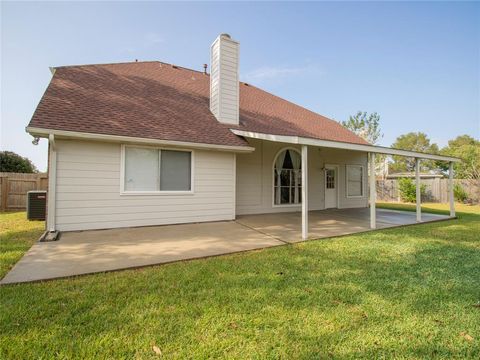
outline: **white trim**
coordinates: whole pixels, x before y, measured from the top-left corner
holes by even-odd
[[[292,144],[309,145],[313,146],[351,150],[356,151],[371,152],[392,155],[396,155],[410,157],[417,157],[425,159],[429,159],[443,161],[461,162],[462,160],[458,158],[433,154],[429,154],[392,148],[370,145],[367,145],[317,139],[293,136],[266,134],[235,129],[230,129],[235,135],[276,142],[280,142]]]
[[[416,219],[417,223],[422,221],[421,210],[421,194],[420,173],[420,160],[419,158],[415,158],[415,176],[416,196]]]
[[[302,233],[302,239],[307,239],[308,237],[309,224],[308,219],[308,146],[303,145],[301,155],[302,167],[301,171],[302,177]]]
[[[300,207],[302,202],[290,204],[275,204],[275,167],[276,161],[279,155],[284,151],[288,150],[292,150],[295,151],[301,158],[301,151],[293,147],[288,147],[288,146],[280,149],[275,155],[273,160],[271,174],[272,172],[272,208],[277,208]],[[303,184],[302,182],[302,186],[303,188]]]
[[[345,180],[346,184],[345,191],[345,197],[350,199],[353,198],[365,198],[365,192],[366,194],[365,187],[365,166],[360,164],[346,164],[345,167]],[[349,195],[348,176],[348,167],[359,167],[362,169],[361,180],[361,188],[362,194],[360,195]]]
[[[51,133],[49,136],[49,153],[48,176],[48,202],[47,225],[47,230],[50,232],[54,232],[56,229],[56,182],[57,152],[55,140],[55,136]]]
[[[236,165],[237,155],[235,152],[233,155],[234,159],[233,157],[233,209],[232,220],[235,220],[236,216],[236,196],[237,198],[236,191],[236,183],[237,179],[236,172]]]
[[[454,186],[453,179],[454,175],[453,166],[453,162],[449,162],[449,178],[448,182],[449,186],[449,197],[450,215],[451,217],[455,217],[455,211],[454,192]]]
[[[331,168],[335,168],[335,184],[336,190],[337,204],[335,208],[340,208],[340,201],[339,182],[339,178],[340,174],[339,170],[340,168],[339,164],[324,164],[324,169]],[[324,209],[328,209],[326,207],[326,171],[324,171],[324,205]]]
[[[370,169],[370,176],[367,175],[368,181],[369,179],[370,191],[370,229],[376,229],[376,188],[375,165],[375,153],[370,152],[368,158]]]
[[[159,151],[159,171],[160,173],[161,150],[168,150],[172,151],[172,148],[164,147],[148,146],[144,146],[121,144],[120,169],[120,195],[123,196],[154,195],[195,195],[194,186],[195,152],[191,149],[184,149],[174,148],[173,151],[177,151],[190,152],[191,156],[190,161],[191,170],[190,171],[191,178],[190,179],[190,190],[185,190],[173,191],[169,190],[147,191],[125,191],[125,147],[140,148],[145,148],[154,149]]]
[[[124,136],[90,133],[70,131],[48,129],[31,127],[27,127],[25,130],[33,136],[46,137],[50,134],[53,134],[58,137],[105,141],[129,143],[148,144],[152,145],[188,147],[200,149],[239,152],[253,152],[256,148],[248,146],[236,146],[212,144],[166,140]]]

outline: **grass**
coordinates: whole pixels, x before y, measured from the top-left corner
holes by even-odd
[[[41,235],[44,231],[45,226],[43,221],[27,221],[25,212],[11,212],[9,213],[0,213],[0,279],[4,277],[5,275]]]
[[[0,287],[0,358],[159,358],[152,346],[161,349],[161,358],[285,358],[300,359],[323,358],[480,358],[480,207],[458,206],[458,219],[297,244],[239,254],[132,270],[37,283],[5,286]],[[31,240],[21,225],[13,225],[6,231],[24,245]],[[435,205],[435,210],[442,212],[446,208]]]

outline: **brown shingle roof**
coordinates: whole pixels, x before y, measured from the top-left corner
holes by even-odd
[[[129,63],[58,67],[29,124],[29,127],[103,134],[236,146],[248,145],[243,139],[235,135],[229,130],[232,126],[219,123],[209,109],[209,76],[199,72],[159,62],[134,62]],[[336,122],[266,92],[253,86],[240,83],[240,124],[236,129],[280,135],[288,135],[363,144],[367,144],[364,140],[344,128]]]

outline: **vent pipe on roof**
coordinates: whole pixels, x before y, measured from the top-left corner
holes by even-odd
[[[229,124],[239,125],[239,43],[231,38],[229,34],[221,34],[216,39],[211,46],[210,103],[210,109],[219,122]]]

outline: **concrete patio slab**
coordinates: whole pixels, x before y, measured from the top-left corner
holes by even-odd
[[[309,239],[316,239],[351,234],[370,230],[369,208],[357,209],[333,209],[314,211],[309,211]],[[282,241],[292,243],[303,241],[301,237],[301,213],[296,212],[294,213],[285,213],[238,216],[237,222]],[[381,229],[391,227],[416,223],[416,214],[412,212],[382,209],[376,209],[377,221],[377,229]],[[443,215],[430,214],[422,213],[422,222],[427,222],[447,219],[450,217]]]
[[[229,222],[220,222],[119,229],[72,232],[63,233],[58,241],[50,242],[37,242],[0,282],[4,284],[42,280],[99,272],[138,267],[230,253],[282,245],[284,243],[230,220]]]
[[[18,283],[138,267],[158,264],[276,246],[302,241],[301,236],[301,213],[285,213],[239,216],[236,221],[115,229],[63,233],[58,241],[50,242],[37,242],[2,280],[0,284]],[[311,239],[315,239],[369,231],[369,209],[334,209],[309,212],[309,234]],[[416,223],[415,213],[411,212],[377,209],[377,225],[379,229]],[[448,219],[448,216],[428,214],[423,214],[423,222]]]

